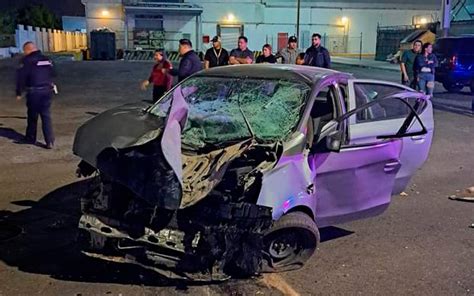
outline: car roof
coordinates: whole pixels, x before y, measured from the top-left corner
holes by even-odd
[[[349,74],[333,70],[315,67],[298,65],[278,64],[252,64],[250,65],[236,65],[217,67],[212,68],[202,71],[197,74],[199,76],[235,77],[236,78],[243,77],[269,79],[277,79],[300,80],[301,78],[305,79],[307,83],[313,83],[326,76],[336,74],[340,74],[352,76]]]

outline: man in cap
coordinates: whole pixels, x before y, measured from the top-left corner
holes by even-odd
[[[178,82],[182,81],[188,77],[201,70],[202,70],[202,64],[200,58],[192,48],[192,42],[188,39],[180,39],[179,42],[179,52],[181,59],[178,69],[171,69],[170,74],[174,76],[178,76]]]
[[[229,55],[226,49],[222,48],[220,37],[216,36],[212,39],[212,48],[208,49],[206,52],[204,59],[204,68],[207,69],[215,67],[220,66],[228,65],[229,57]]]
[[[284,64],[296,64],[297,57],[300,52],[298,49],[297,39],[296,36],[290,36],[288,40],[288,46],[282,49],[277,53],[276,57],[277,59],[281,59],[281,63]]]

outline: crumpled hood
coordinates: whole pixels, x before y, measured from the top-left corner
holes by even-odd
[[[181,149],[181,137],[188,115],[188,106],[179,86],[174,92],[174,98],[166,118],[143,112],[144,104],[134,105],[127,105],[112,109],[101,114],[90,120],[78,129],[73,146],[73,152],[85,161],[116,182],[125,186],[151,206],[173,210],[192,206],[207,196],[220,181],[230,163],[256,142],[250,138],[207,153],[201,153],[185,155]]]
[[[142,145],[156,138],[162,133],[165,121],[165,119],[142,111],[149,105],[145,103],[138,103],[136,104],[130,104],[111,109],[100,114],[86,122],[77,130],[74,141],[73,148],[73,153],[80,157],[92,166],[97,167],[97,156],[107,148],[121,149],[136,146]]]

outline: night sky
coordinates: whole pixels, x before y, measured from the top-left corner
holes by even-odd
[[[60,17],[64,15],[71,16],[85,16],[84,7],[80,0],[0,0],[0,10],[4,10],[12,8],[20,8],[24,6],[29,3],[32,4],[42,4],[49,8]]]

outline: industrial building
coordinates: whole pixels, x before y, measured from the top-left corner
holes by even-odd
[[[304,48],[309,46],[311,34],[318,31],[323,37],[325,46],[333,53],[352,53],[375,54],[378,27],[402,25],[419,25],[440,21],[441,5],[439,0],[414,1],[406,0],[338,0],[334,1],[322,0],[313,1],[301,0],[299,12],[299,30],[297,30],[298,17],[297,0],[225,0],[217,1],[203,0],[169,1],[137,0],[81,0],[85,7],[87,32],[106,27],[116,33],[116,48],[121,49],[150,49],[161,47],[176,51],[179,39],[186,38],[192,40],[197,50],[204,50],[210,46],[209,39],[216,35],[222,36],[224,48],[236,48],[237,37],[242,34],[248,36],[250,49],[259,50],[264,43],[269,43],[275,48],[280,48],[286,44],[288,36],[299,34],[300,38],[299,47]]]

